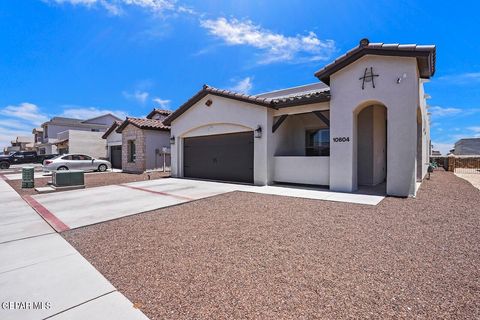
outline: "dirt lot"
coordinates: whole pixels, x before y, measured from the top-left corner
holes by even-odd
[[[268,319],[425,318],[480,319],[480,191],[451,173],[436,172],[422,186],[416,199],[387,198],[376,207],[341,203],[237,192],[227,194],[66,232],[62,235],[71,243],[122,292],[152,319]]]
[[[170,176],[169,172],[165,173],[161,172],[154,172],[139,174],[134,174],[111,172],[105,172],[103,173],[95,172],[85,174],[85,187],[88,188],[109,185],[125,183],[153,179],[157,179]],[[21,189],[21,180],[7,180],[7,183],[11,186],[21,195],[33,195],[38,193],[33,189]],[[52,180],[50,177],[35,178],[35,187],[42,187],[47,186],[47,183]]]

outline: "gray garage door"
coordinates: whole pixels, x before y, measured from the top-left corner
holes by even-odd
[[[253,144],[253,132],[244,132],[228,134],[193,137],[184,139],[184,177],[227,181],[253,183],[253,161],[254,157]]]
[[[110,151],[111,159],[110,160],[113,168],[120,169],[122,169],[122,147],[121,145],[119,146],[112,146],[110,147]]]

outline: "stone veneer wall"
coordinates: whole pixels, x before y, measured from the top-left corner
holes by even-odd
[[[122,131],[122,168],[124,172],[140,173],[146,171],[146,160],[145,156],[146,146],[144,131],[130,124]],[[136,161],[133,163],[128,161],[128,156],[129,152],[128,147],[128,140],[135,140],[136,150]]]

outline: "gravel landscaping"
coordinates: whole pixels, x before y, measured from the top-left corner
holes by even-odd
[[[133,174],[117,172],[93,172],[85,174],[85,187],[87,188],[118,184],[139,181],[162,178],[171,176],[169,172],[160,172],[156,171],[142,174]],[[21,180],[7,180],[6,182],[21,195],[32,195],[39,194],[33,189],[21,189]],[[43,177],[38,173],[39,178],[35,178],[35,187],[42,187],[47,186],[47,183],[53,179],[51,177]]]
[[[376,206],[360,205],[240,192],[235,192],[65,232],[63,236],[124,294],[152,319],[264,319],[419,318],[480,319],[480,191],[451,173],[435,171],[430,180],[425,181],[415,199],[387,198]]]

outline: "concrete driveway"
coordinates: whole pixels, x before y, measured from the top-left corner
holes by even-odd
[[[39,195],[24,197],[57,231],[61,231],[110,220],[130,215],[188,202],[233,191],[242,191],[305,198],[376,205],[385,197],[379,196],[342,193],[331,192],[327,190],[305,189],[279,186],[256,186],[172,178],[168,178],[115,185]]]

